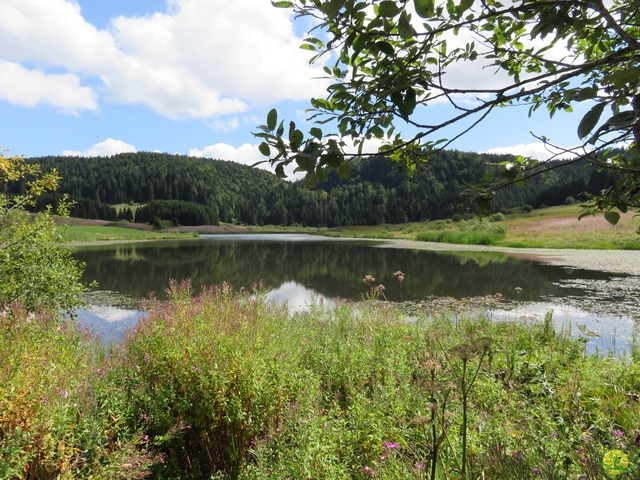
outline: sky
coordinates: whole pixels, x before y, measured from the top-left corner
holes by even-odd
[[[120,152],[154,151],[236,161],[249,165],[264,159],[258,151],[257,126],[265,123],[268,110],[277,108],[282,119],[293,120],[305,131],[309,98],[325,96],[327,83],[322,78],[322,64],[309,65],[310,52],[298,48],[311,25],[293,19],[290,10],[273,8],[269,0],[0,0],[0,147],[13,154],[31,157],[54,155],[109,156]],[[525,108],[501,110],[451,147],[462,151],[512,153],[543,159],[550,156],[532,134],[546,136],[557,145],[570,146],[577,142],[576,127],[582,115],[558,113],[551,121],[545,111],[536,112],[530,119]],[[462,64],[453,74],[464,81],[493,83],[492,73]]]

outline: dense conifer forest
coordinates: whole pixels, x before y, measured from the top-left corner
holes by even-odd
[[[351,177],[344,181],[334,172],[312,192],[301,182],[289,182],[278,178],[272,173],[227,161],[147,152],[119,154],[112,157],[41,157],[28,160],[40,164],[45,172],[56,168],[63,179],[56,195],[43,195],[37,208],[42,208],[64,193],[76,202],[72,216],[113,220],[121,219],[161,225],[183,225],[218,224],[327,226],[369,225],[448,218],[455,214],[468,215],[475,212],[475,204],[461,201],[460,192],[463,184],[478,182],[492,165],[510,159],[505,155],[491,155],[445,150],[436,155],[412,176],[394,169],[393,162],[382,157],[356,161],[351,164]],[[513,186],[499,192],[492,204],[493,211],[556,205],[582,198],[584,191],[599,192],[608,181],[605,175],[578,162],[536,177],[522,186]],[[114,209],[115,204],[144,204],[134,210],[127,208]],[[16,192],[25,186],[13,185],[12,189]]]

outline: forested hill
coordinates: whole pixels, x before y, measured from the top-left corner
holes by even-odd
[[[461,183],[478,181],[485,173],[488,163],[497,163],[510,157],[448,151],[434,156],[426,166],[411,177],[393,169],[393,163],[383,157],[353,162],[351,179],[344,181],[333,174],[314,191],[310,191],[300,182],[286,182],[268,172],[232,162],[148,152],[119,154],[112,157],[44,157],[28,159],[41,164],[44,171],[56,168],[62,177],[59,193],[66,193],[77,202],[73,215],[88,218],[116,219],[118,215],[111,204],[141,203],[147,205],[135,211],[135,220],[159,224],[171,223],[185,225],[232,223],[252,225],[272,225],[335,226],[362,224],[397,223],[449,217],[456,213],[469,213],[475,210],[474,204],[460,204],[459,192]],[[536,178],[521,188],[514,187],[500,193],[494,202],[494,210],[499,211],[527,204],[533,206],[563,204],[568,197],[578,197],[584,190],[599,191],[605,180],[594,170],[573,164]],[[133,220],[132,212],[125,208],[119,214],[121,218]],[[53,197],[44,197],[42,202],[53,201]]]

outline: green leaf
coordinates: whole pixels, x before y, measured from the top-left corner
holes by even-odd
[[[632,111],[625,111],[613,116],[605,124],[611,129],[615,129],[627,127],[633,124],[637,121],[637,116],[636,112]]]
[[[274,109],[270,110],[267,116],[267,126],[270,131],[272,131],[276,128],[277,120],[277,111],[274,107]]]
[[[422,18],[427,19],[433,17],[435,13],[435,0],[414,0],[414,7],[417,14]]]
[[[400,13],[400,9],[397,5],[395,1],[388,0],[384,0],[379,4],[378,15],[387,18],[391,18],[396,16]]]
[[[473,5],[474,1],[475,0],[461,0],[461,1],[456,12],[460,15],[461,15]]]
[[[316,162],[312,159],[307,157],[301,156],[297,156],[295,160],[297,164],[302,171],[311,172],[315,171]]]
[[[322,3],[320,7],[321,11],[325,13],[330,20],[334,19],[338,14],[340,10],[346,2],[346,0],[330,0]]]
[[[398,31],[401,37],[406,40],[414,37],[417,33],[413,27],[410,22],[410,16],[406,11],[402,11],[398,23]]]
[[[345,180],[349,178],[351,174],[351,171],[349,165],[345,164],[343,164],[339,167],[338,171],[340,178]]]
[[[304,182],[306,186],[309,190],[315,190],[317,187],[317,177],[315,173],[311,172],[304,177]]]
[[[273,1],[271,2],[274,7],[279,8],[289,8],[293,7],[293,3],[289,1],[283,1]]]
[[[322,139],[323,133],[321,129],[317,127],[312,127],[310,130],[310,134],[317,139],[320,140]]]
[[[291,132],[290,131],[289,138],[290,146],[293,151],[298,151],[299,148],[302,142],[304,137],[303,133],[299,130],[295,130]]]
[[[385,41],[378,41],[380,42],[376,42],[375,46],[377,47],[379,51],[387,55],[392,55],[396,52],[395,51],[392,45],[389,43]]]
[[[412,88],[408,88],[404,95],[403,102],[399,105],[399,109],[402,114],[407,117],[411,115],[414,111],[417,103],[416,94],[415,90]]]
[[[259,146],[259,150],[261,154],[268,157],[269,155],[270,157],[270,149],[269,145],[265,142],[262,142]]]
[[[376,138],[382,138],[384,135],[384,130],[380,127],[376,125],[375,125],[370,128],[370,133]]]
[[[595,127],[600,119],[602,113],[606,105],[605,103],[599,103],[592,107],[591,110],[581,119],[577,132],[580,139],[585,138]]]
[[[640,67],[635,67],[626,69],[613,73],[605,78],[604,80],[615,85],[618,88],[622,88],[626,87],[630,83],[637,82],[640,77]]]
[[[610,224],[615,225],[617,224],[620,218],[620,214],[617,212],[613,211],[609,211],[604,214],[605,218]]]

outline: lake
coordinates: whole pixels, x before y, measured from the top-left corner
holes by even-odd
[[[237,288],[251,289],[257,284],[270,301],[287,303],[293,311],[320,301],[330,303],[340,299],[361,301],[370,290],[362,280],[367,274],[375,278],[375,285],[384,284],[384,298],[390,302],[402,302],[411,315],[474,304],[496,318],[540,317],[553,308],[557,326],[590,336],[589,347],[607,350],[625,348],[635,331],[636,320],[640,318],[635,293],[630,300],[628,291],[619,287],[629,280],[627,275],[559,267],[528,259],[516,258],[502,252],[451,252],[380,248],[380,242],[346,240],[298,234],[257,235],[203,235],[199,239],[146,242],[77,247],[75,257],[86,264],[84,281],[98,281],[99,288],[86,297],[93,307],[79,312],[79,319],[107,341],[120,340],[126,328],[133,326],[141,314],[141,302],[152,294],[163,299],[169,279],[191,279],[194,288],[226,282]],[[404,272],[404,281],[400,283],[393,274],[398,271]]]

